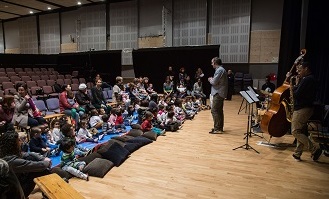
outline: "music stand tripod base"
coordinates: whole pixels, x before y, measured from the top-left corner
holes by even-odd
[[[244,139],[246,139],[246,143],[245,144],[240,146],[233,149],[234,150],[241,148],[248,150],[251,149],[255,151],[255,152],[259,154],[259,152],[249,145],[249,136],[251,136],[251,123],[252,117],[251,108],[252,104],[258,101],[257,96],[256,98],[249,93],[245,91],[240,91],[240,93],[244,99],[245,99],[247,103],[249,103],[247,107],[248,107],[248,120],[247,129],[247,133],[245,133],[245,135]]]
[[[247,143],[243,145],[233,149],[234,150],[241,148],[248,150],[251,149],[255,151],[255,152],[259,154],[259,152],[252,147]]]

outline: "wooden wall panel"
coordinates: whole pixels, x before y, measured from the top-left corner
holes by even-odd
[[[14,48],[10,49],[5,49],[5,53],[19,54],[20,54],[20,48]]]
[[[138,38],[138,44],[139,48],[145,48],[160,47],[164,47],[164,36],[157,36],[155,37],[146,37]]]
[[[278,61],[279,52],[280,46],[280,36],[281,30],[264,30],[260,31],[251,31],[250,52],[250,63],[277,63]]]
[[[77,52],[78,48],[77,47],[77,43],[63,43],[65,44],[61,44],[61,53]]]

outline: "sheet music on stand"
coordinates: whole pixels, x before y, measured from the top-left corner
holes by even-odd
[[[245,100],[250,104],[254,103],[255,102],[249,95],[249,93],[248,95],[246,91],[240,91],[240,93]]]
[[[255,95],[254,91],[249,90],[247,91],[246,92],[254,102],[259,102],[259,100],[257,96]]]
[[[257,97],[259,97],[260,93],[259,95],[257,90],[257,92],[254,90],[255,89],[250,86],[247,87],[249,91],[250,91]]]

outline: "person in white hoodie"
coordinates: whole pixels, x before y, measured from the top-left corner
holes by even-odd
[[[78,143],[89,142],[95,142],[97,143],[99,139],[97,138],[93,138],[92,134],[90,132],[87,128],[87,121],[83,120],[81,121],[80,122],[80,129],[79,129],[77,134],[76,139]]]
[[[51,126],[50,132],[55,143],[56,143],[64,137],[60,130],[60,121],[58,119],[54,119],[51,123],[50,128]]]

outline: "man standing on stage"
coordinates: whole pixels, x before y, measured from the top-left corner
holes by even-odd
[[[311,152],[311,156],[314,161],[317,161],[320,157],[323,151],[316,145],[315,145],[309,137],[304,134],[304,129],[307,129],[307,122],[313,114],[314,110],[314,104],[316,93],[316,81],[312,73],[311,67],[309,66],[308,62],[303,62],[302,65],[297,66],[298,79],[296,79],[296,84],[293,88],[294,109],[292,117],[291,126],[292,135],[297,139],[297,146],[292,156],[295,160],[300,161],[302,153],[304,148],[309,150]],[[288,77],[292,74],[288,71],[287,75]]]
[[[211,88],[211,95],[213,96],[213,100],[211,110],[212,115],[214,123],[214,128],[208,133],[214,134],[218,134],[223,133],[224,119],[223,106],[224,100],[227,96],[228,84],[227,74],[226,70],[222,67],[222,60],[217,57],[214,57],[211,62],[213,67],[215,70],[214,76],[208,78],[209,83],[212,85]]]

